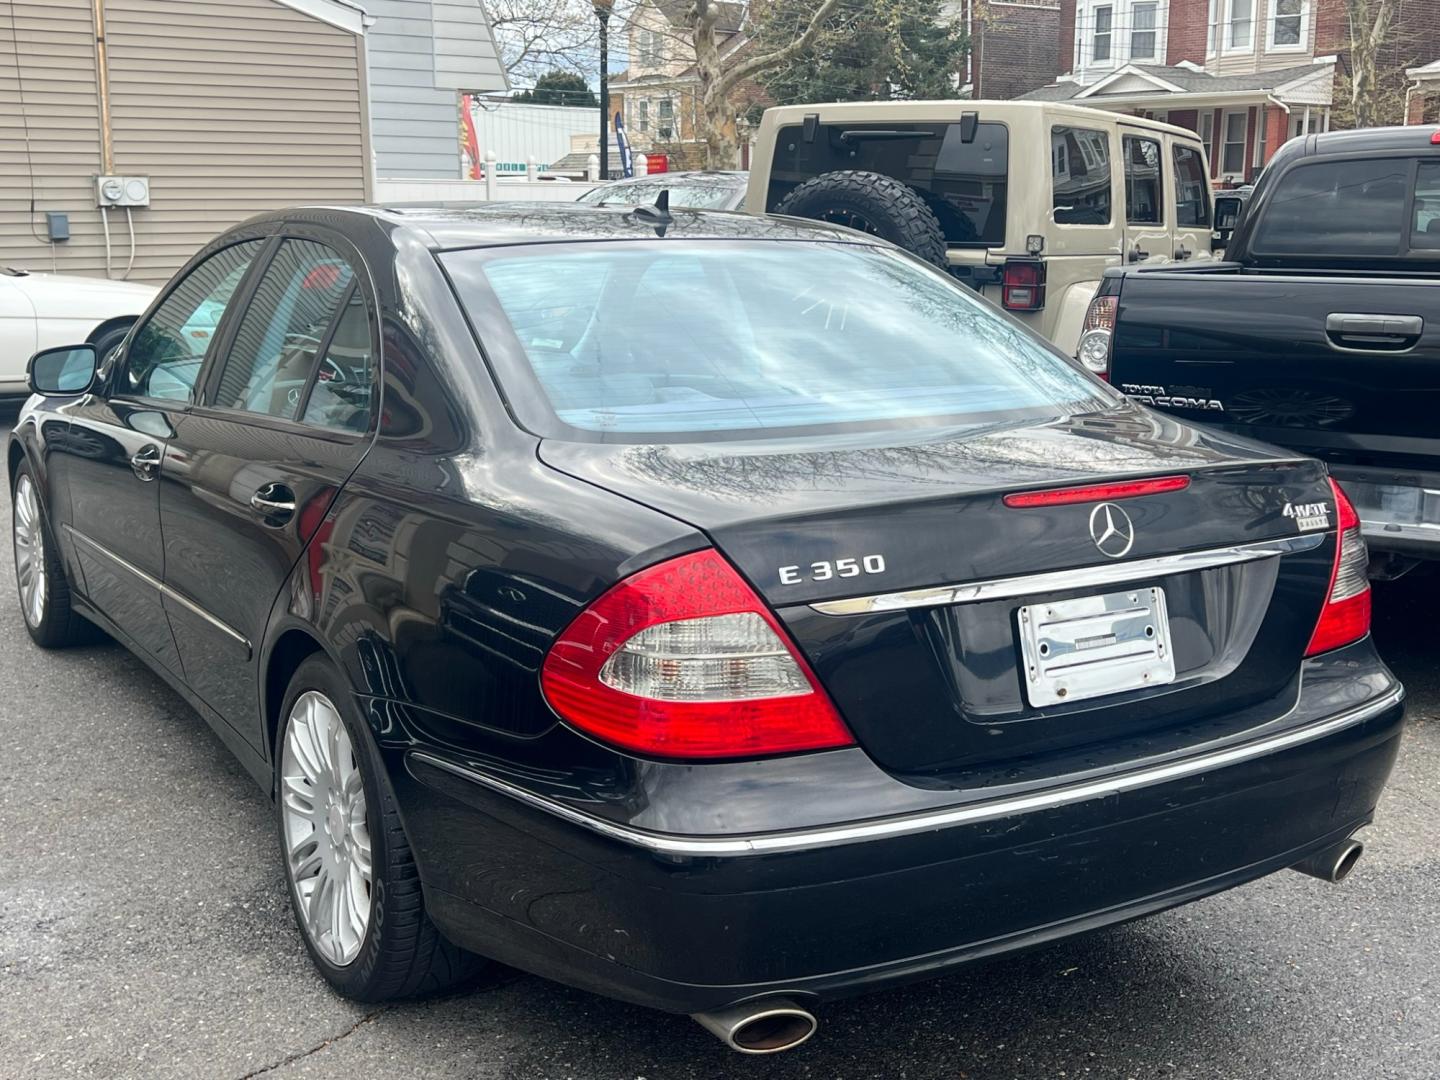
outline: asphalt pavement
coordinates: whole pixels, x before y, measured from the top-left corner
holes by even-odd
[[[659,1014],[514,973],[486,989],[438,1000],[376,1009],[340,1000],[312,972],[286,904],[271,810],[264,796],[193,711],[142,665],[113,643],[47,654],[30,644],[16,602],[9,553],[0,562],[0,1078],[472,1077],[511,1080],[667,1080],[728,1077],[947,1080],[1103,1077],[1296,1080],[1440,1077],[1440,673],[1440,573],[1417,575],[1378,590],[1376,633],[1384,653],[1410,689],[1410,721],[1401,757],[1355,875],[1338,888],[1288,872],[1163,915],[925,983],[823,1007],[817,1037],[795,1052],[765,1059],[736,1056],[685,1018]],[[10,534],[9,497],[0,505],[0,538]]]

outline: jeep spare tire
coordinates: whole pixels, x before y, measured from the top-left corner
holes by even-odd
[[[822,221],[852,228],[878,236],[941,268],[946,268],[946,245],[943,229],[937,217],[918,192],[896,179],[879,173],[846,170],[821,174],[799,185],[777,204],[775,213]]]

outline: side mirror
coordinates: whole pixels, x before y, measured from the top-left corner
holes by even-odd
[[[47,396],[68,396],[81,394],[89,390],[94,381],[98,364],[97,351],[91,343],[43,350],[33,355],[27,367],[27,383],[32,392]]]

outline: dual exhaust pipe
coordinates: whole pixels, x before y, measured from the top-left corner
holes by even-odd
[[[742,1053],[758,1055],[777,1053],[797,1047],[807,1041],[816,1031],[818,1022],[810,1011],[789,998],[773,997],[712,1011],[693,1014],[693,1019],[732,1049]],[[1295,864],[1292,869],[1331,883],[1339,883],[1350,875],[1364,852],[1364,844],[1352,838],[1318,852]]]

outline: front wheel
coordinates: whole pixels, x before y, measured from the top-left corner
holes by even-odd
[[[316,656],[301,664],[287,692],[276,754],[276,802],[284,868],[295,915],[310,957],[327,981],[342,995],[364,1001],[386,1001],[441,991],[473,980],[485,970],[488,962],[449,943],[428,918],[416,866],[380,759],[340,674],[326,659]]]
[[[82,642],[94,636],[95,630],[71,609],[69,586],[59,554],[54,545],[30,465],[24,462],[16,472],[12,485],[12,539],[18,595],[26,629],[35,643],[45,648],[57,648]]]

